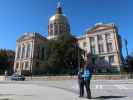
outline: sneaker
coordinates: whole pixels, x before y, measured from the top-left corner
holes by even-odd
[[[91,97],[87,97],[89,99],[93,99]]]
[[[83,98],[83,96],[79,96],[79,98]]]

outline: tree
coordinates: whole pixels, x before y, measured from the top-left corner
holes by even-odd
[[[81,62],[83,62],[83,57],[82,59],[83,51],[84,50],[82,50],[78,47],[77,40],[75,37],[67,33],[66,33],[62,35],[61,35],[55,40],[51,40],[47,41],[46,46],[46,61],[45,59],[46,66],[43,68],[45,68],[45,72],[49,72],[49,74],[68,74],[77,73],[78,69],[78,53],[79,53],[79,57]],[[79,49],[79,52],[78,51]]]
[[[0,50],[0,74],[3,74],[6,69],[9,73],[12,73],[13,69],[14,58],[15,56],[15,52],[11,50],[1,49]]]
[[[123,68],[123,72],[129,73],[131,79],[132,77],[133,79],[133,55],[131,54],[132,55],[128,55],[125,59]]]
[[[133,71],[133,56],[129,55],[131,56],[127,56],[126,59],[126,63],[128,66],[129,72],[132,73]]]

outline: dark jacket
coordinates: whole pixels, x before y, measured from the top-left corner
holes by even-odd
[[[85,70],[81,69],[80,70],[78,73],[78,79],[80,80],[85,79],[83,77],[84,71]]]
[[[93,71],[93,67],[88,65],[89,66],[85,67],[83,75],[85,82],[87,80],[91,80],[92,75]]]

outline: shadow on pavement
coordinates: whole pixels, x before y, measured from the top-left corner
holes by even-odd
[[[127,96],[100,96],[92,99],[110,99],[121,98],[125,98]]]

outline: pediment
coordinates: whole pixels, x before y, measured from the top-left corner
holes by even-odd
[[[23,33],[25,34],[21,36],[17,41],[18,42],[29,40],[31,40],[35,38],[42,40],[48,40],[46,38],[38,33]]]
[[[23,41],[32,39],[32,37],[27,35],[24,35],[20,37],[17,41]]]
[[[88,29],[88,33],[91,33],[103,30],[111,29],[112,27],[113,26],[105,25],[98,25],[94,27],[89,30]]]

